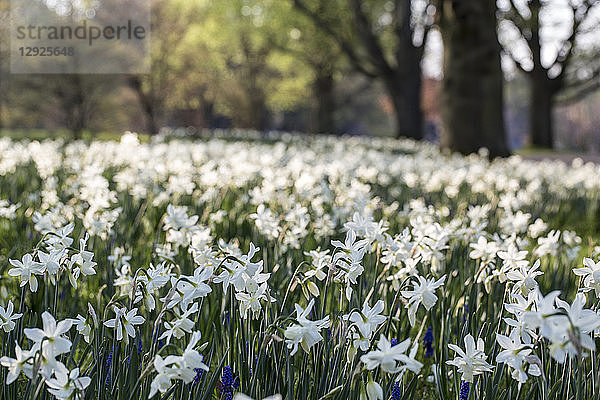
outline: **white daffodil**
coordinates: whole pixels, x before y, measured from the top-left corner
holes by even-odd
[[[15,328],[15,320],[19,319],[23,315],[20,313],[14,313],[14,305],[10,299],[5,310],[1,305],[0,308],[0,327],[7,333],[11,331]]]
[[[44,268],[42,264],[33,260],[32,254],[25,254],[21,261],[9,259],[10,264],[15,266],[8,271],[9,276],[20,276],[20,286],[22,287],[29,284],[31,292],[37,292],[38,284],[35,274],[41,274],[44,272]]]
[[[508,272],[506,275],[509,281],[516,282],[512,292],[521,292],[525,296],[539,286],[536,280],[537,276],[543,275],[543,272],[538,270],[540,266],[540,261],[539,259],[535,261],[533,266],[529,267],[529,264],[520,263],[519,268]]]
[[[522,316],[523,320],[531,329],[535,329],[539,328],[539,333],[544,337],[549,338],[555,335],[556,329],[562,326],[568,325],[568,319],[563,315],[558,315],[555,304],[560,292],[558,291],[554,291],[545,296],[538,292],[536,292],[537,299],[534,301],[535,309],[531,309],[524,312]]]
[[[37,256],[43,268],[50,276],[53,280],[59,270],[61,265],[61,260],[67,252],[64,248],[63,250],[51,251],[48,253],[41,251],[37,251]]]
[[[203,363],[203,356],[198,353],[195,349],[201,337],[200,332],[197,331],[193,333],[189,343],[181,356],[170,355],[163,359],[160,355],[156,355],[153,362],[153,366],[158,374],[153,380],[151,384],[151,388],[149,398],[152,398],[157,392],[164,393],[172,386],[172,380],[179,379],[186,383],[190,383],[196,376],[198,370],[209,371],[208,366]]]
[[[0,357],[0,364],[8,369],[6,380],[6,384],[8,385],[15,381],[22,371],[28,378],[32,378],[33,374],[33,361],[35,353],[37,352],[39,347],[35,346],[30,351],[23,351],[15,341],[15,358],[11,358],[7,356]]]
[[[307,319],[308,314],[310,313],[314,305],[314,299],[311,300],[305,310],[297,304],[295,304],[296,317],[297,323],[290,326],[285,330],[284,334],[288,348],[292,349],[291,355],[293,355],[297,352],[299,343],[307,354],[309,352],[311,347],[323,339],[320,333],[321,329],[330,327],[329,315],[320,320],[312,321]]]
[[[508,247],[506,251],[498,251],[497,256],[503,260],[503,271],[509,271],[515,269],[519,269],[522,265],[527,265],[528,263],[525,259],[528,253],[526,250],[520,251],[512,242]]]
[[[186,310],[191,302],[198,298],[204,297],[213,290],[206,282],[212,277],[213,273],[212,267],[199,267],[194,270],[194,275],[190,276],[182,276],[177,284],[177,288],[182,296],[181,305]]]
[[[117,341],[125,340],[127,343],[129,335],[132,338],[136,336],[134,326],[143,324],[145,320],[143,316],[136,315],[138,308],[134,308],[128,312],[125,307],[121,308],[113,305],[113,309],[115,313],[115,318],[105,321],[104,326],[115,329],[116,337]],[[125,331],[126,335],[122,332]]]
[[[251,310],[253,318],[258,318],[262,309],[261,301],[267,301],[270,299],[274,301],[266,292],[268,287],[266,282],[261,285],[254,291],[249,293],[243,292],[239,292],[235,294],[236,299],[240,302],[240,313],[242,314],[242,318],[246,320],[248,311]]]
[[[279,217],[263,204],[259,204],[256,213],[249,214],[249,218],[253,220],[259,232],[267,237],[271,239],[277,239],[282,229],[279,225]]]
[[[369,400],[383,400],[383,390],[380,384],[374,381],[372,377],[373,376],[369,374],[369,379],[366,385],[366,392],[368,399]]]
[[[380,315],[384,308],[384,303],[382,300],[378,300],[372,309],[367,302],[364,303],[361,311],[356,313],[356,311],[349,315],[345,315],[343,319],[349,319],[357,328],[364,338],[370,338],[372,334],[377,328],[381,324],[386,321],[386,316]]]
[[[413,290],[405,291],[401,291],[402,296],[408,299],[408,303],[407,304],[409,320],[411,326],[415,326],[416,317],[416,313],[420,304],[423,304],[426,310],[430,310],[437,302],[437,298],[435,291],[444,284],[446,276],[444,276],[436,281],[433,277],[428,279],[418,275],[415,278],[419,281],[415,283]]]
[[[600,297],[600,261],[595,262],[590,258],[584,258],[583,261],[584,266],[577,268],[573,269],[573,273],[578,276],[581,276],[583,280],[583,290],[587,292],[588,291],[594,290],[596,297]]]
[[[90,251],[85,250],[87,242],[89,238],[89,234],[86,233],[85,237],[80,240],[80,251],[71,257],[71,262],[79,266],[80,270],[82,274],[87,276],[96,274],[94,267],[98,264],[93,261],[94,253]]]
[[[183,228],[189,228],[193,226],[197,223],[199,217],[195,215],[190,218],[187,214],[187,206],[174,206],[170,203],[167,208],[167,214],[164,219],[165,224],[164,227],[165,230],[173,229],[175,230],[179,230]]]
[[[551,230],[546,237],[538,237],[538,248],[534,251],[539,257],[543,257],[545,255],[549,254],[554,256],[557,253],[559,245],[559,239],[561,234],[561,230]]]
[[[568,331],[565,337],[568,337],[572,350],[571,354],[576,355],[573,353],[581,354],[583,348],[591,352],[595,351],[595,343],[591,334],[600,327],[600,316],[592,310],[584,309],[586,298],[583,293],[578,293],[571,305],[559,298],[556,299],[557,307],[566,311],[569,323],[561,326]]]
[[[470,250],[469,257],[473,259],[481,259],[485,262],[494,259],[498,251],[498,247],[496,243],[492,241],[488,242],[484,236],[479,236],[477,243],[471,243],[470,246],[473,250]]]
[[[139,284],[136,288],[134,303],[138,303],[143,300],[146,308],[149,312],[153,311],[156,307],[155,295],[157,295],[159,289],[163,287],[169,282],[172,275],[170,273],[162,264],[155,268],[151,263],[145,274],[138,276],[138,281],[145,286],[145,292]]]
[[[479,375],[485,372],[491,372],[493,367],[485,361],[487,357],[484,351],[484,343],[483,339],[479,338],[476,345],[473,336],[469,334],[464,338],[465,350],[463,351],[458,345],[450,344],[447,346],[458,355],[452,360],[447,361],[447,364],[456,366],[461,374],[461,379],[472,384],[475,375]]]
[[[62,363],[58,363],[57,367],[54,371],[55,377],[46,381],[48,387],[48,391],[58,399],[61,400],[80,400],[84,398],[84,392],[91,382],[91,377],[79,377],[79,367],[69,371]]]
[[[159,337],[159,340],[166,339],[166,343],[169,344],[173,336],[178,339],[182,338],[186,333],[190,333],[194,326],[194,322],[188,318],[192,314],[198,311],[198,305],[199,304],[195,303],[182,313],[176,311],[176,319],[170,322],[164,321],[165,332]]]
[[[349,229],[347,233],[345,238],[344,243],[338,240],[331,241],[332,246],[340,249],[348,253],[362,253],[367,250],[364,248],[368,245],[368,241],[364,239],[356,241],[357,237],[355,230]]]
[[[367,251],[367,247],[369,243],[367,239],[357,240],[356,232],[349,230],[346,235],[344,244],[338,240],[331,241],[332,245],[342,251],[337,251],[333,257],[333,263],[339,270],[335,277],[335,282],[344,282],[346,286],[345,289],[345,295],[347,300],[351,302],[353,290],[352,285],[356,285],[358,277],[364,272],[364,267],[362,263],[363,258]]]
[[[56,319],[48,312],[46,310],[42,315],[43,329],[35,328],[28,328],[24,329],[25,336],[35,343],[42,345],[42,349],[48,350],[48,353],[55,356],[69,352],[71,347],[71,342],[62,335],[66,334],[69,331],[73,324],[73,319],[66,319],[57,323]]]
[[[93,331],[92,327],[88,319],[79,314],[78,314],[76,318],[76,323],[75,321],[77,331],[83,336],[86,343],[90,343],[91,338]]]
[[[311,266],[313,267],[305,273],[306,277],[310,278],[314,276],[320,281],[324,280],[327,276],[327,271],[328,265],[331,259],[329,255],[329,250],[325,250],[321,251],[319,247],[315,250],[312,250],[308,252],[304,252],[304,255],[311,257],[312,261]]]
[[[237,260],[227,260],[222,264],[223,271],[218,276],[214,277],[214,283],[222,283],[224,292],[226,293],[230,284],[234,286],[237,291],[243,291],[246,284],[246,277],[250,276],[254,276],[257,271],[262,270],[263,261],[253,262],[251,260],[260,249],[251,242],[248,253],[237,257]]]
[[[407,339],[393,346],[391,344],[383,334],[382,334],[377,344],[377,350],[373,350],[366,354],[361,356],[361,360],[365,365],[368,370],[372,370],[378,367],[380,367],[382,371],[389,373],[396,373],[402,370],[404,365],[410,365],[413,371],[418,371],[423,365],[414,359],[414,354],[411,356],[405,354],[411,344],[411,340]]]
[[[196,371],[200,369],[208,372],[209,367],[203,363],[203,357],[195,348],[200,340],[202,334],[198,331],[193,332],[189,342],[180,358],[181,362],[179,362],[181,368],[186,370],[186,374],[179,373],[185,383],[191,382],[196,375]]]
[[[157,392],[164,393],[169,390],[172,385],[172,380],[178,377],[176,373],[170,366],[179,358],[175,356],[167,356],[164,360],[158,353],[153,360],[154,369],[157,373],[152,382],[148,399],[153,397]]]
[[[496,340],[503,350],[496,356],[496,361],[500,363],[504,363],[511,367],[513,371],[510,375],[521,384],[526,382],[528,378],[525,368],[529,363],[529,375],[538,376],[541,372],[538,363],[541,364],[536,356],[531,356],[532,350],[530,345],[522,343],[520,334],[517,329],[513,329],[509,336],[497,334]]]
[[[514,315],[514,318],[508,317],[503,320],[508,324],[507,325],[518,331],[524,343],[530,344],[539,336],[534,331],[536,327],[528,324],[523,315],[534,307],[538,291],[530,291],[526,299],[519,293],[514,293],[510,294],[512,303],[505,303],[504,306],[508,312]]]
[[[74,227],[74,223],[69,223],[63,227],[54,231],[50,232],[45,242],[48,244],[48,250],[53,251],[58,251],[66,249],[73,243],[73,239],[68,236],[73,232]]]

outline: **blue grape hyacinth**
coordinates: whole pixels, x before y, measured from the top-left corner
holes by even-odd
[[[425,351],[425,357],[429,358],[433,356],[433,341],[434,339],[433,334],[433,330],[431,326],[429,326],[425,334],[423,339],[423,343]]]
[[[233,400],[233,395],[235,391],[239,385],[239,381],[237,377],[234,376],[232,368],[229,366],[224,366],[221,381],[221,393],[222,399],[227,400]]]
[[[462,380],[460,388],[459,400],[467,400],[469,396],[470,387],[470,383]]]

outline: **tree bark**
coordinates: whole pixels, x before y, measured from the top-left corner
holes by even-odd
[[[444,76],[441,99],[442,135],[441,142],[443,147],[465,154],[476,152],[483,147],[488,149],[490,157],[509,155],[505,133],[503,111],[503,75],[500,63],[500,45],[498,41],[496,27],[496,4],[494,0],[441,0],[439,11],[440,27],[444,44]]]
[[[422,140],[424,132],[424,119],[421,106],[422,90],[422,70],[421,66],[427,34],[430,28],[425,26],[425,32],[420,46],[413,43],[414,30],[412,26],[412,1],[396,0],[394,10],[394,29],[397,40],[395,52],[395,66],[392,70],[392,76],[385,76],[384,81],[388,87],[388,92],[391,96],[396,118],[396,136]]]
[[[315,68],[316,76],[313,85],[313,96],[314,100],[312,124],[311,130],[315,133],[334,133],[335,129],[334,117],[335,105],[335,100],[334,91],[335,83],[332,70],[326,66]]]
[[[71,133],[73,139],[77,140],[81,139],[83,130],[86,128],[89,114],[87,108],[90,103],[86,101],[88,96],[81,75],[65,75],[67,76],[57,77],[55,81],[56,87],[54,90],[65,116],[64,125]]]
[[[556,95],[566,88],[566,79],[574,58],[579,57],[577,47],[580,35],[587,35],[591,33],[591,28],[585,27],[595,13],[597,1],[589,0],[578,2],[569,2],[569,11],[561,11],[567,19],[571,19],[569,36],[560,42],[557,54],[553,62],[548,65],[542,64],[543,43],[541,39],[541,15],[552,7],[552,2],[537,0],[530,0],[526,2],[521,2],[521,6],[525,6],[526,10],[518,9],[516,1],[512,0],[508,3],[508,11],[503,13],[503,17],[514,25],[529,50],[532,67],[527,69],[521,59],[513,54],[512,43],[506,44],[505,49],[518,68],[525,73],[530,83],[530,110],[529,115],[531,144],[538,147],[553,148],[553,128],[552,111]],[[591,66],[591,74],[582,80],[576,79],[581,84],[585,84],[597,78],[598,69]],[[559,70],[558,76],[550,72],[554,70]]]
[[[157,134],[159,130],[157,122],[156,109],[151,98],[148,94],[144,92],[140,78],[137,76],[133,76],[128,79],[128,83],[130,87],[134,90],[140,102],[143,111],[146,117],[148,133],[152,135]]]
[[[340,4],[347,4],[353,16],[349,28],[355,35],[357,43],[346,38],[344,34],[332,27],[337,25],[323,17],[323,11],[310,9],[304,0],[293,0],[295,6],[336,42],[355,70],[371,79],[376,79],[383,83],[393,105],[396,119],[396,136],[417,139],[423,138],[423,116],[421,108],[421,63],[425,42],[425,37],[421,45],[414,45],[413,40],[414,32],[412,24],[412,2],[407,0],[395,0],[393,13],[394,27],[395,49],[390,52],[386,44],[390,42],[374,27],[365,2],[360,0],[350,0]],[[317,3],[321,7],[330,1],[322,0]],[[430,26],[426,26],[425,33],[429,30]]]
[[[72,102],[73,108],[71,114],[71,118],[70,127],[72,131],[74,139],[78,140],[82,138],[82,133],[86,125],[86,121],[85,98],[86,94],[82,84],[81,78],[77,75],[72,78],[74,83],[73,104]]]
[[[248,97],[249,105],[246,117],[246,126],[247,128],[261,131],[266,130],[268,123],[268,112],[266,102],[266,97],[263,91],[259,87],[255,85],[248,92]]]
[[[3,81],[3,77],[1,71],[0,74],[0,131],[4,128],[3,109],[4,108],[3,99],[6,98],[6,87]]]
[[[553,108],[553,100],[554,94],[551,86],[552,82],[544,72],[542,76],[532,76],[531,81],[530,104],[529,115],[531,143],[533,146],[545,148],[553,148],[553,120],[552,116]]]
[[[393,105],[394,109],[396,124],[396,138],[405,137],[420,140],[423,138],[423,131],[424,123],[423,114],[421,108],[421,95],[422,79],[419,67],[418,73],[412,74],[390,76],[385,79],[386,89]]]

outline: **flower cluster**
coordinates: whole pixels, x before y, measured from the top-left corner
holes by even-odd
[[[279,393],[296,398],[471,398],[478,393],[518,393],[537,399],[559,392],[572,399],[591,398],[600,381],[594,373],[596,345],[600,331],[600,251],[597,228],[600,166],[592,164],[534,163],[515,157],[491,161],[478,156],[446,155],[430,144],[402,140],[256,135],[250,133],[218,132],[195,142],[158,136],[147,144],[128,132],[120,142],[19,142],[0,138],[0,256],[6,267],[0,281],[0,340],[5,344],[0,358],[7,400],[26,393],[62,399],[109,398],[125,387],[130,398],[189,398],[280,399]],[[566,375],[574,377],[565,391],[551,391]]]
[[[49,392],[57,398],[62,400],[71,399],[83,399],[84,392],[91,382],[91,378],[79,376],[80,372],[78,367],[70,370],[56,358],[61,355],[67,353],[71,350],[72,342],[65,336],[71,328],[74,321],[70,318],[58,322],[49,312],[44,312],[41,317],[44,329],[36,328],[26,328],[24,332],[26,336],[33,344],[29,350],[24,350],[15,342],[15,358],[4,356],[0,358],[0,364],[8,369],[6,385],[13,383],[21,373],[32,380],[37,374],[43,378]]]
[[[195,349],[201,337],[200,331],[193,332],[186,348],[181,356],[170,355],[164,358],[158,354],[154,357],[153,364],[157,374],[152,381],[149,398],[153,397],[157,392],[164,393],[172,387],[172,380],[181,380],[186,383],[190,383],[195,379],[198,369],[208,371],[209,367],[204,364],[202,355]]]

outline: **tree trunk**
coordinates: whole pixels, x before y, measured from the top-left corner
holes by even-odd
[[[421,107],[421,92],[422,80],[420,67],[417,73],[400,76],[396,75],[388,77],[384,80],[388,94],[393,104],[396,122],[396,138],[405,137],[420,140],[423,138],[423,132],[424,122]]]
[[[70,130],[74,140],[80,140],[82,137],[82,133],[86,126],[87,118],[85,99],[86,95],[85,89],[83,86],[82,78],[78,75],[67,76],[65,80],[65,86],[70,86],[70,90],[67,94],[64,100],[64,106],[67,116],[67,126]]]
[[[553,148],[553,122],[552,118],[553,104],[553,93],[551,85],[552,81],[543,72],[543,76],[532,76],[531,81],[530,103],[529,116],[531,143],[533,146],[545,148]]]
[[[4,65],[5,59],[3,53],[0,57],[0,130],[4,129],[4,121],[3,116],[4,102],[8,97],[8,88],[7,86],[8,80],[4,81]]]
[[[333,74],[330,68],[326,66],[316,68],[316,77],[313,86],[314,105],[313,110],[312,124],[311,129],[313,133],[334,133],[335,129],[334,119],[335,103],[334,88],[335,84]]]
[[[72,128],[72,135],[74,140],[80,140],[82,137],[82,129],[78,128]]]
[[[441,0],[441,9],[440,28],[444,44],[444,76],[441,99],[442,135],[441,142],[442,146],[465,154],[476,152],[483,147],[488,148],[490,157],[509,155],[505,133],[503,111],[503,75],[500,63],[500,45],[498,41],[496,27],[496,0]]]
[[[3,99],[6,98],[7,93],[6,92],[6,87],[2,79],[2,73],[0,70],[0,129],[1,131],[4,127],[3,112]]]
[[[268,125],[268,112],[266,102],[266,96],[262,89],[258,85],[254,84],[247,92],[248,107],[245,118],[246,122],[244,128],[253,129],[260,131],[266,130]]]
[[[137,96],[143,111],[146,117],[148,133],[152,135],[157,134],[159,130],[157,122],[156,112],[156,108],[151,98],[148,94],[144,92],[140,78],[136,76],[128,78],[128,83],[130,87],[134,90]]]
[[[213,123],[215,115],[214,108],[214,104],[212,101],[208,101],[204,100],[202,104],[201,111],[202,109],[202,118],[203,120],[201,128],[207,128],[209,129],[213,127]]]

